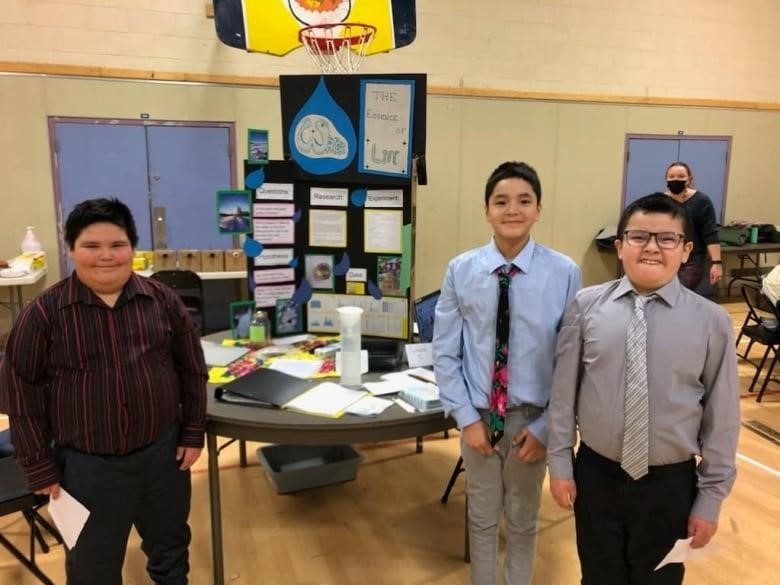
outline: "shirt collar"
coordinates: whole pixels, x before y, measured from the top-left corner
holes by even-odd
[[[524,274],[529,272],[532,259],[536,245],[531,237],[518,255],[509,262],[505,259],[497,247],[493,237],[487,247],[487,266],[490,273],[494,272],[507,264],[511,264],[519,268]]]
[[[81,303],[86,305],[97,304],[98,298],[96,294],[78,278],[77,274],[74,270],[66,280],[65,292],[60,303],[60,309],[72,304]],[[124,286],[120,298],[128,300],[133,298],[139,294],[147,296],[153,296],[153,290],[144,278],[132,273],[129,279]]]
[[[668,306],[674,306],[680,294],[682,286],[676,276],[659,289],[655,290],[653,294],[664,301]],[[627,276],[624,275],[612,295],[612,300],[620,298],[632,292],[639,295]]]

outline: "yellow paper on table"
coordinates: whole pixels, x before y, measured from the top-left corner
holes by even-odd
[[[213,367],[209,369],[209,377],[208,382],[215,384],[222,383],[234,380],[235,376],[227,374],[229,368],[225,367]]]

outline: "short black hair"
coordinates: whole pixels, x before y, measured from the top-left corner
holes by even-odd
[[[618,238],[622,239],[626,228],[631,217],[637,212],[662,214],[667,215],[674,219],[680,218],[683,222],[685,241],[692,241],[692,229],[690,219],[684,206],[671,197],[660,192],[656,192],[640,198],[630,204],[624,210],[621,215],[618,225],[617,234]]]
[[[124,230],[133,249],[137,247],[138,237],[135,221],[129,207],[117,198],[96,198],[83,201],[77,204],[69,214],[66,220],[64,232],[64,238],[69,248],[73,251],[76,241],[84,229],[95,223],[111,223]]]
[[[497,183],[505,179],[512,178],[518,178],[524,180],[530,184],[537,197],[537,205],[541,203],[542,193],[541,184],[536,170],[525,162],[507,161],[498,166],[491,174],[487,181],[485,189],[485,205],[488,205],[489,199],[494,190]]]

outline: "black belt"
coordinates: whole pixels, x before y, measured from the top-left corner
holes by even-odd
[[[581,442],[577,453],[577,457],[607,473],[629,477],[622,468],[620,463],[606,457],[600,454]],[[661,465],[652,465],[648,467],[648,476],[657,476],[681,474],[687,474],[695,472],[695,459],[693,458],[685,461]]]

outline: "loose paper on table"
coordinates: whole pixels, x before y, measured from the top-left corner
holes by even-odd
[[[305,413],[337,418],[344,414],[348,407],[366,395],[366,391],[352,390],[332,382],[324,382],[303,393],[284,405],[284,408]]]

